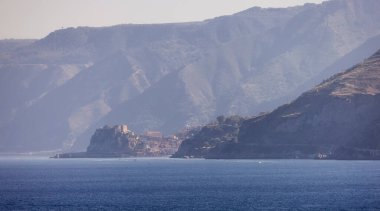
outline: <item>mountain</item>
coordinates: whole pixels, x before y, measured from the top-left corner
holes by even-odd
[[[237,134],[230,140],[220,141],[221,134],[215,137],[203,132],[210,129],[204,128],[198,134],[183,142],[178,151],[174,157],[192,156],[197,157],[220,158],[308,158],[313,157],[339,159],[380,159],[380,49],[374,55],[348,70],[342,73],[337,74],[310,90],[304,93],[292,103],[281,106],[272,112],[244,120],[240,124]],[[212,148],[207,141],[218,139],[217,143],[213,143]]]
[[[0,41],[0,95],[3,100],[0,106],[0,151],[27,151],[65,149],[83,150],[88,144],[93,131],[102,126],[128,123],[129,127],[138,132],[157,129],[168,135],[186,126],[205,124],[220,114],[231,115],[252,115],[275,108],[282,103],[287,102],[323,78],[323,73],[329,73],[334,64],[346,69],[364,57],[370,56],[370,49],[379,47],[376,37],[380,35],[380,15],[377,10],[380,5],[378,0],[332,0],[318,5],[314,4],[282,9],[264,9],[255,7],[239,13],[200,22],[173,24],[124,25],[95,28],[87,27],[69,28],[53,32],[43,39],[4,49]]]

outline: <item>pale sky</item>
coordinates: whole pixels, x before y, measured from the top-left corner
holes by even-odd
[[[0,0],[0,39],[7,39],[12,38],[21,39],[40,38],[44,37],[54,30],[70,27],[85,26],[107,26],[130,23],[163,23],[180,22],[199,21],[223,15],[229,15],[249,8],[254,6],[265,7],[285,7],[299,5],[306,3],[320,3],[325,0]]]

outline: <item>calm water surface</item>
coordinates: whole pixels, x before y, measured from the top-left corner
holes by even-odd
[[[0,159],[0,210],[84,210],[89,209],[114,210],[282,210],[380,210],[380,161],[326,161],[304,160],[187,160],[162,158],[158,159],[63,159],[59,160],[42,158],[24,158],[9,157]]]

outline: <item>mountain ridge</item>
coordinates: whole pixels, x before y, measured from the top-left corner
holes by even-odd
[[[233,136],[234,141],[221,141],[214,143],[204,151],[205,146],[209,146],[208,140],[221,139],[218,135],[210,139],[210,135],[200,133],[189,139],[185,140],[174,157],[180,157],[187,156],[213,158],[307,158],[340,159],[380,159],[380,117],[379,113],[380,97],[380,49],[374,54],[362,62],[343,72],[336,74],[303,94],[291,103],[283,105],[271,112],[243,120],[240,125],[238,134]]]
[[[108,124],[128,123],[132,129],[141,132],[148,129],[160,130],[166,133],[172,133],[188,125],[204,124],[219,115],[253,115],[264,110],[270,110],[300,92],[303,82],[313,79],[317,81],[322,79],[319,72],[363,44],[369,39],[380,34],[379,14],[375,11],[379,4],[376,0],[360,1],[345,1],[335,0],[320,4],[278,9],[254,9],[232,15],[196,23],[153,25],[118,26],[99,28],[84,27],[59,30],[30,45],[0,54],[0,94],[7,102],[0,106],[0,133],[3,138],[0,143],[0,150],[38,150],[62,148],[68,149],[73,147],[79,150],[88,145],[90,135],[95,128]],[[160,108],[153,105],[166,105],[162,102],[172,105]],[[344,64],[348,67],[352,62],[348,60]],[[178,88],[174,93],[167,93]]]

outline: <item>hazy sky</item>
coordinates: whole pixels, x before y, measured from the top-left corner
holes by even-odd
[[[254,6],[267,7],[284,7],[297,5],[301,5],[307,2],[314,3],[319,3],[324,0],[0,0],[0,39],[17,38],[40,38],[57,29],[70,27],[83,26],[106,26],[129,23],[156,23],[179,22],[197,21],[224,15],[232,14]]]

